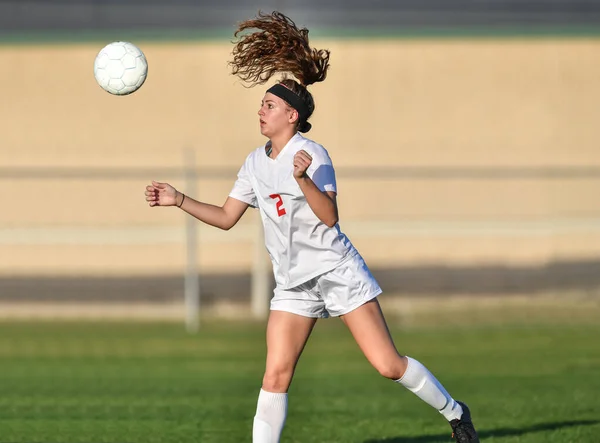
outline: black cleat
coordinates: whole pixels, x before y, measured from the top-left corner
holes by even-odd
[[[466,404],[459,401],[456,402],[461,406],[463,413],[460,419],[455,419],[449,422],[453,430],[452,437],[457,443],[479,443],[480,441],[471,419],[470,411]]]

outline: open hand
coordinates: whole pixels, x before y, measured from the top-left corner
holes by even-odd
[[[173,206],[177,204],[177,195],[178,193],[176,189],[167,183],[163,183],[152,181],[150,185],[146,186],[146,190],[145,193],[147,201],[151,207],[158,206]]]
[[[294,170],[293,174],[295,178],[302,178],[306,172],[306,171],[312,162],[312,158],[305,150],[299,150],[295,155],[293,160]]]

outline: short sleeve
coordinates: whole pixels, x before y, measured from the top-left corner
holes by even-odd
[[[229,195],[231,197],[246,203],[255,208],[257,207],[257,199],[248,173],[247,160],[242,166],[239,171],[237,177],[238,177]]]
[[[326,150],[322,148],[309,153],[312,157],[312,162],[307,171],[307,174],[322,192],[337,192],[337,189],[335,173],[332,162]]]

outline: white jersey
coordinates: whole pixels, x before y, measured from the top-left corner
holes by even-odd
[[[312,156],[312,162],[306,173],[321,191],[330,191],[337,192],[335,174],[332,163],[327,151],[320,145],[297,133],[286,145],[274,160],[266,154],[265,146],[258,148],[249,155],[239,171],[237,180],[229,196],[259,209],[264,228],[266,247],[271,259],[276,283],[279,288],[286,289],[292,288],[335,268],[357,252],[351,242],[341,231],[338,224],[330,228],[314,214],[293,175],[293,158],[298,151],[304,150]]]

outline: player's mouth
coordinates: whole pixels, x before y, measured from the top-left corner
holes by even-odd
[[[266,122],[265,121],[261,119],[260,121],[260,125],[262,126],[266,124]]]

